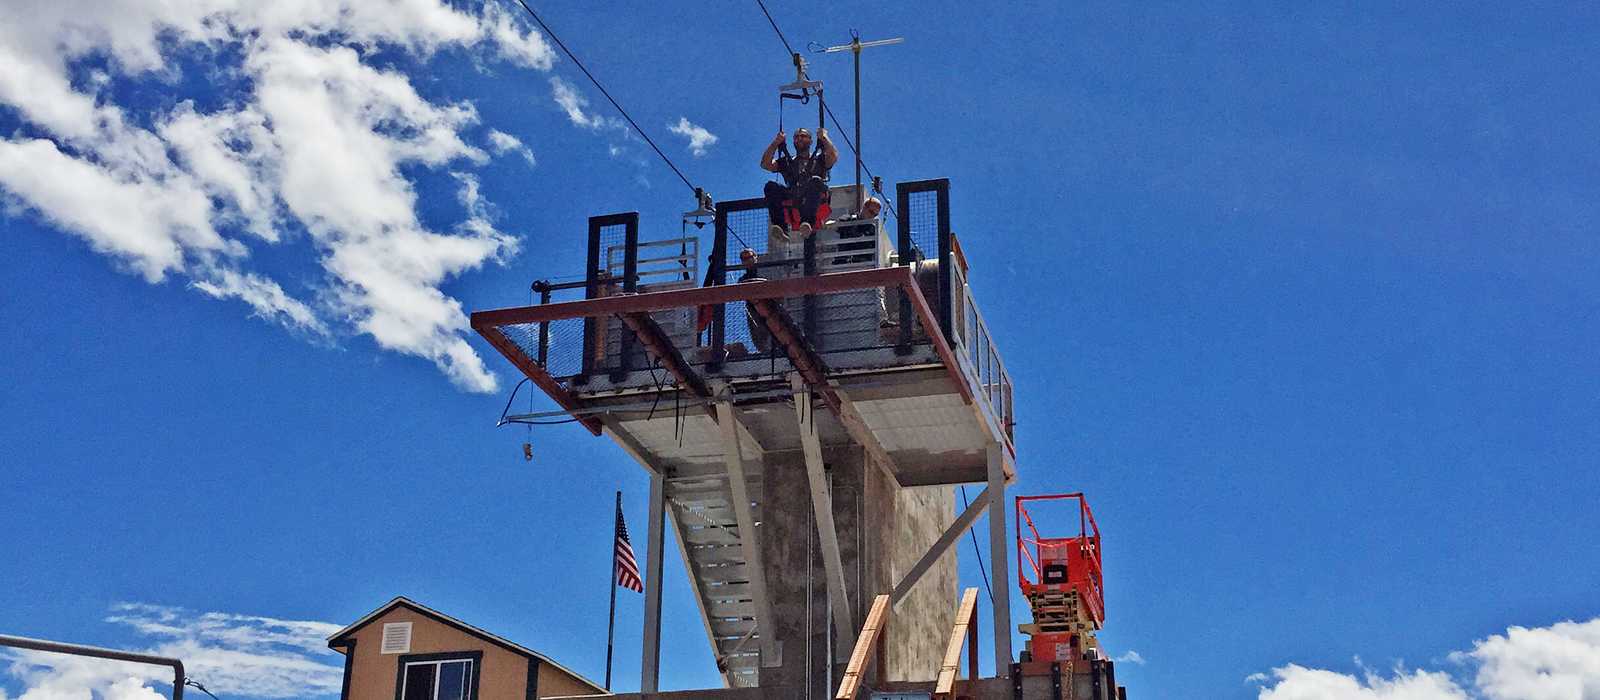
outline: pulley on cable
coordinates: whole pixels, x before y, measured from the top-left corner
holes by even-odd
[[[806,71],[807,63],[800,53],[791,54],[797,80],[791,83],[780,85],[778,89],[779,97],[778,132],[784,132],[784,121],[786,101],[793,100],[803,105],[809,103],[814,95],[818,103],[818,130],[824,128],[825,105],[822,82],[810,79]],[[790,155],[786,143],[780,143],[779,150],[783,155]]]

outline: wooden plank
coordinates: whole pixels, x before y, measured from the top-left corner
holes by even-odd
[[[835,696],[836,700],[853,700],[864,681],[869,659],[879,655],[882,633],[887,625],[891,607],[890,598],[886,593],[875,598],[851,655],[850,660],[842,677],[839,689]]]
[[[933,696],[937,700],[947,700],[952,697],[954,682],[959,670],[962,648],[976,631],[976,614],[977,588],[967,588],[962,594],[937,678]],[[976,659],[975,641],[969,661],[975,679]]]

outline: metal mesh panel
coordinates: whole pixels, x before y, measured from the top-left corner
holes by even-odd
[[[584,347],[583,336],[585,324],[583,319],[565,319],[549,323],[549,353],[546,365],[548,373],[559,379],[564,379],[580,374],[583,370],[582,352]]]
[[[909,226],[911,250],[901,250],[902,259],[921,260],[937,260],[939,256],[939,231],[938,206],[939,192],[932,190],[908,192],[908,207],[900,212],[900,216],[906,217]]]
[[[634,281],[628,277],[629,249],[628,223],[621,221],[614,221],[613,217],[595,217],[590,223],[590,281],[587,298],[600,298],[612,296],[630,291]],[[624,367],[631,349],[629,333],[619,318],[596,318],[585,321],[589,338],[585,352],[589,354],[586,368],[593,373],[618,371]]]
[[[897,247],[899,264],[917,268],[919,284],[942,330],[947,337],[953,333],[950,321],[951,300],[948,181],[940,179],[905,183],[896,186],[898,205],[898,228]],[[902,349],[913,341],[913,329],[902,329],[901,339]],[[901,315],[908,315],[909,307],[903,297],[900,301]]]
[[[725,284],[737,284],[752,271],[741,260],[742,251],[747,247],[756,253],[756,278],[779,279],[799,274],[787,245],[769,235],[769,215],[760,199],[723,203],[720,208],[725,214],[726,245],[724,258]],[[771,343],[744,302],[724,305],[723,341],[730,360],[750,356],[766,356],[772,352]]]

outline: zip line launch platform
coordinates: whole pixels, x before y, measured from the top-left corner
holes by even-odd
[[[893,229],[878,217],[830,220],[808,236],[771,233],[763,198],[717,203],[705,268],[697,235],[642,241],[637,212],[589,218],[584,280],[567,284],[535,283],[540,304],[472,313],[471,326],[561,407],[560,415],[622,446],[651,476],[640,697],[658,697],[662,567],[665,530],[673,530],[725,688],[660,694],[680,698],[858,697],[871,689],[912,693],[894,697],[1117,698],[1112,666],[1091,644],[1063,646],[1063,658],[1014,667],[1011,638],[1006,488],[1015,477],[1013,386],[968,284],[968,265],[950,225],[950,182],[940,179],[898,184]],[[958,594],[953,546],[983,512],[988,512],[994,679],[955,680],[963,648],[976,669],[977,591]],[[857,212],[856,187],[833,187],[833,212]],[[958,514],[953,485],[982,487],[971,504]]]

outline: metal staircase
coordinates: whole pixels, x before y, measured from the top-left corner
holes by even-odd
[[[718,664],[727,684],[733,687],[756,687],[758,680],[761,644],[758,628],[757,584],[752,584],[745,545],[741,538],[727,473],[714,473],[666,479],[665,493],[689,575]],[[762,490],[759,470],[751,470],[746,479],[747,495],[752,501],[751,516],[758,525],[761,519]]]

